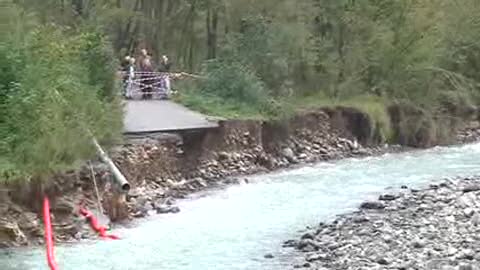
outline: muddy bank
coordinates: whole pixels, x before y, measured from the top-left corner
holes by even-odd
[[[245,181],[242,176],[306,163],[383,153],[387,151],[400,151],[399,147],[385,148],[376,133],[374,126],[369,117],[355,109],[347,108],[336,108],[302,113],[287,121],[281,122],[241,121],[224,121],[218,129],[178,134],[162,134],[139,138],[127,138],[124,145],[119,146],[111,151],[111,155],[132,184],[132,189],[128,196],[118,196],[111,184],[109,172],[102,164],[95,162],[92,168],[84,166],[78,170],[64,173],[54,177],[50,185],[41,187],[33,183],[28,185],[3,185],[0,189],[0,246],[5,247],[43,243],[43,232],[39,215],[40,189],[46,190],[52,199],[53,221],[56,241],[62,242],[93,238],[94,234],[88,226],[83,218],[78,215],[78,204],[83,203],[93,210],[99,209],[92,180],[94,176],[98,184],[102,207],[114,223],[127,221],[133,218],[139,218],[156,213],[161,214],[182,211],[175,206],[175,199],[183,198],[189,194],[209,188]],[[476,127],[461,133],[460,142],[478,138],[478,133]]]
[[[286,247],[293,247],[304,254],[305,263],[294,267],[297,268],[328,269],[476,269],[480,263],[479,251],[480,213],[480,177],[474,177],[465,179],[449,179],[439,182],[421,190],[409,189],[403,186],[401,191],[381,195],[378,201],[365,201],[356,212],[342,216],[328,224],[322,224],[304,235],[297,241],[292,240],[285,243]]]

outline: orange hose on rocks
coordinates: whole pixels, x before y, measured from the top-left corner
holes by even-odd
[[[45,239],[47,255],[47,261],[49,266],[51,270],[58,270],[58,268],[54,255],[54,246],[52,228],[50,214],[50,204],[49,200],[47,196],[44,197],[43,208],[43,214],[45,230]]]
[[[89,221],[92,228],[94,230],[99,234],[101,238],[106,239],[118,240],[120,239],[117,235],[106,234],[107,227],[100,225],[98,221],[92,213],[86,209],[82,207],[80,207],[80,214],[82,214]]]

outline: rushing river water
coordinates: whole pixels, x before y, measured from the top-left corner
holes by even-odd
[[[466,176],[480,173],[480,144],[458,147],[442,148],[361,159],[350,159],[328,163],[322,163],[297,169],[252,177],[248,185],[235,186],[181,202],[182,213],[174,215],[153,216],[139,223],[138,227],[118,230],[117,233],[124,238],[120,241],[108,241],[57,247],[57,259],[62,270],[161,270],[198,270],[223,269],[227,270],[250,269],[282,270],[291,268],[294,253],[289,249],[281,248],[282,241],[298,237],[306,226],[313,225],[354,209],[364,200],[375,198],[388,187],[398,187],[402,185],[421,186],[443,177]],[[0,250],[0,270],[12,270],[47,269],[42,249],[21,249],[2,253]],[[274,259],[264,259],[266,253],[274,254]]]

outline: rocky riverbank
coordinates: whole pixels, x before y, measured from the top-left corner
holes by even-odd
[[[0,189],[0,247],[7,247],[42,243],[43,230],[41,225],[39,203],[41,199],[38,190],[43,188],[50,195],[52,202],[52,217],[56,240],[60,242],[81,240],[90,238],[95,235],[82,217],[78,215],[78,207],[81,202],[94,211],[99,208],[93,182],[93,178],[97,181],[102,207],[114,223],[147,216],[153,214],[175,213],[182,210],[175,206],[175,201],[195,192],[224,185],[243,182],[242,176],[284,168],[304,163],[358,156],[370,155],[399,148],[367,147],[361,145],[368,142],[371,123],[361,112],[349,110],[349,113],[331,115],[323,110],[300,114],[286,122],[266,122],[249,120],[241,121],[224,121],[218,129],[178,134],[161,134],[138,138],[126,138],[125,143],[111,150],[111,156],[132,185],[132,189],[127,196],[116,196],[110,180],[111,176],[105,166],[95,161],[91,167],[86,165],[78,170],[64,173],[55,177],[48,186],[4,184]],[[359,115],[363,116],[364,122],[359,122],[365,126],[351,129],[346,125]]]
[[[161,135],[138,139],[130,139],[113,153],[115,159],[133,185],[133,189],[129,192],[125,207],[119,217],[118,213],[110,214],[113,219],[138,218],[153,214],[177,213],[181,210],[175,204],[175,200],[184,198],[190,194],[207,189],[248,182],[244,177],[257,173],[262,173],[304,164],[348,158],[377,155],[411,149],[403,146],[380,145],[364,139],[374,135],[354,133],[351,128],[344,126],[351,116],[341,119],[337,116],[333,125],[331,116],[322,111],[300,115],[285,125],[275,125],[253,121],[230,121],[223,123],[221,129],[205,134]],[[477,141],[480,137],[480,129],[474,126],[460,130],[453,143],[462,144]],[[105,168],[100,165],[95,168],[101,185],[101,190],[110,190],[107,179],[101,176],[109,175]],[[83,183],[91,181],[89,173],[85,167],[82,175]],[[112,212],[112,205],[106,205],[107,211]],[[89,198],[94,196],[91,189]],[[363,145],[357,141],[363,139]],[[368,126],[370,122],[365,122],[364,125]]]
[[[284,246],[293,247],[304,253],[305,261],[304,265],[296,265],[295,268],[327,269],[471,269],[480,268],[480,176],[463,179],[445,180],[421,190],[402,188],[400,192],[381,195],[377,201],[368,201],[361,204],[358,211],[344,215],[327,224],[321,224],[313,230],[305,234],[297,241],[287,241]]]
[[[47,187],[41,187],[50,195],[52,202],[52,216],[56,240],[60,242],[81,240],[90,238],[95,235],[86,223],[84,218],[78,215],[78,206],[81,202],[93,210],[103,208],[114,224],[154,214],[175,213],[181,211],[175,204],[175,200],[203,190],[246,181],[243,176],[309,163],[352,157],[358,157],[403,150],[403,147],[386,147],[380,143],[377,131],[368,116],[355,109],[347,108],[336,108],[302,113],[284,122],[268,122],[249,120],[234,120],[221,122],[218,129],[176,134],[161,134],[138,138],[127,138],[124,144],[111,150],[111,156],[132,185],[132,189],[127,196],[118,196],[110,182],[111,176],[106,167],[94,161],[92,167],[86,165],[76,171],[66,172],[56,176]],[[0,186],[0,247],[41,244],[43,232],[40,219],[40,198],[37,185],[18,185],[10,183]],[[476,127],[462,132],[455,142],[468,142],[479,137]],[[93,178],[97,182],[102,206],[98,207]]]
[[[275,126],[265,126],[255,122],[233,122],[225,123],[221,133],[204,135],[201,140],[192,144],[191,137],[189,145],[179,138],[167,142],[149,139],[127,145],[122,148],[116,159],[122,168],[127,168],[127,177],[132,180],[135,186],[129,196],[128,204],[131,214],[135,217],[142,217],[156,211],[160,213],[180,211],[176,207],[172,207],[174,200],[183,198],[189,194],[203,190],[220,186],[244,182],[243,176],[286,168],[303,164],[352,157],[360,157],[394,151],[399,151],[402,147],[390,147],[380,146],[364,147],[353,137],[347,138],[340,136],[335,130],[330,127],[327,116],[323,114],[310,114],[312,124],[302,123],[297,123],[287,131]]]
[[[355,129],[347,125],[353,116],[347,116],[343,119],[337,115],[333,117],[322,111],[299,116],[285,125],[279,126],[246,121],[225,123],[220,133],[204,135],[196,145],[190,137],[187,145],[183,139],[173,137],[168,140],[146,139],[123,146],[116,159],[122,168],[127,168],[127,175],[136,185],[130,193],[128,203],[130,216],[143,217],[151,213],[167,213],[181,211],[173,205],[176,199],[181,199],[190,194],[207,189],[248,181],[243,176],[297,166],[304,164],[354,157],[370,156],[413,149],[401,146],[381,145],[368,139],[375,135],[365,132],[366,127]],[[461,130],[450,144],[463,144],[480,140],[480,129],[474,125]],[[362,124],[369,128],[368,121]]]

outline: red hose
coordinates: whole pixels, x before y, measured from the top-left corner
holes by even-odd
[[[46,244],[47,258],[48,264],[51,270],[58,270],[58,268],[54,255],[54,247],[52,229],[50,214],[50,204],[49,200],[47,196],[44,197],[43,210],[43,214],[45,230],[45,238]]]
[[[80,207],[80,214],[82,214],[89,221],[92,228],[94,230],[99,234],[101,238],[106,239],[119,240],[120,238],[119,237],[115,235],[107,234],[106,233],[107,228],[105,226],[101,226],[98,221],[92,213],[86,209],[82,207]]]

